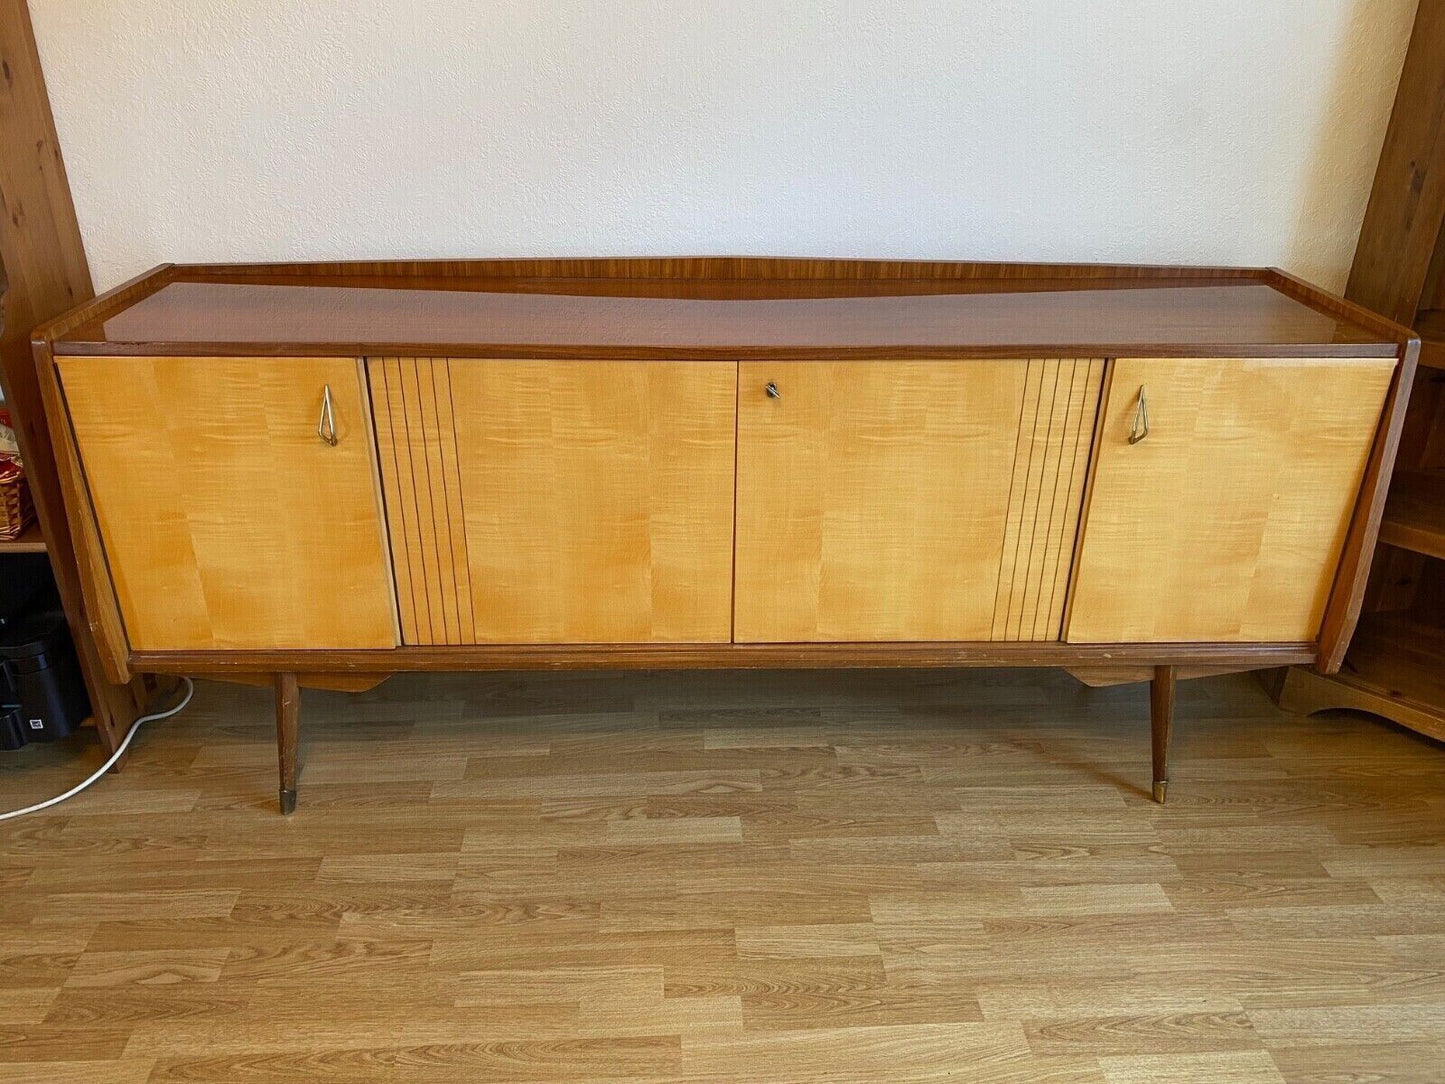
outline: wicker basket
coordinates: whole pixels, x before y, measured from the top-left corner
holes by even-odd
[[[22,468],[13,462],[0,461],[0,540],[13,540],[19,537],[34,518],[34,509],[28,484]]]
[[[14,449],[15,445],[8,411],[0,407],[0,540],[12,541],[19,537],[34,518],[34,507],[23,465]]]

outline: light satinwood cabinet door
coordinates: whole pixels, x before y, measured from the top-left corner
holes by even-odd
[[[370,415],[360,364],[356,358],[65,357],[56,363],[129,643],[136,650],[386,648],[397,644],[394,603],[375,467]],[[335,444],[322,417],[328,389]]]
[[[1184,359],[1120,359],[1112,363],[1085,512],[1067,624],[1069,642],[1307,642],[1317,637],[1394,367],[1394,359]]]
[[[739,378],[735,639],[741,642],[1058,640],[1067,578],[1103,368],[1101,360],[1010,360],[742,363]]]
[[[736,362],[598,361],[372,358],[369,364],[405,642],[413,644],[727,642],[731,631]]]

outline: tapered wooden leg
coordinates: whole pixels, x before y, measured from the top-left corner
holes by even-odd
[[[275,689],[278,751],[280,776],[280,809],[283,816],[294,812],[297,802],[297,789],[300,693],[296,673],[277,673],[275,677]]]
[[[1169,776],[1169,758],[1175,702],[1176,668],[1172,666],[1156,666],[1150,688],[1153,794],[1155,801],[1162,804],[1166,801]]]

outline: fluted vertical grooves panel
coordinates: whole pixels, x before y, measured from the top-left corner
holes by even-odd
[[[994,641],[1046,641],[1060,639],[1069,577],[1105,367],[1104,359],[1030,359],[1022,407],[992,630]]]
[[[368,365],[388,528],[391,542],[403,637],[406,644],[466,644],[476,642],[448,359],[442,358],[372,358]]]

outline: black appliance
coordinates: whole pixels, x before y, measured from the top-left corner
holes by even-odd
[[[48,566],[44,576],[11,575],[3,577],[5,586],[0,589],[0,750],[17,750],[30,743],[56,741],[71,735],[90,714],[90,705],[67,624],[52,582],[48,582]],[[7,572],[22,572],[18,567]]]

